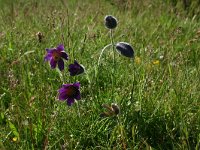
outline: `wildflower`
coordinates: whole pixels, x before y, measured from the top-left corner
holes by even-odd
[[[117,24],[117,19],[114,17],[110,15],[109,15],[105,17],[104,22],[105,20],[105,25],[108,29],[112,29],[116,28]]]
[[[120,42],[116,44],[116,49],[121,55],[131,58],[135,57],[134,56],[134,51],[132,47],[129,43],[124,42]]]
[[[12,139],[14,143],[15,142],[17,141],[17,137],[13,137]]]
[[[84,72],[84,67],[81,65],[80,65],[75,59],[74,64],[70,64],[69,67],[68,71],[69,71],[71,76],[79,75],[80,74]]]
[[[102,112],[100,115],[100,117],[108,117],[118,115],[120,113],[120,109],[118,105],[113,103],[112,102],[111,106],[107,105],[108,104],[103,104],[102,107],[104,107],[107,111]]]
[[[159,65],[160,63],[160,61],[158,60],[156,60],[152,62],[154,65]]]
[[[58,45],[58,47],[56,48],[46,49],[47,53],[44,59],[46,60],[44,61],[50,61],[50,64],[52,69],[56,68],[57,63],[58,63],[58,67],[60,70],[60,71],[64,70],[64,61],[61,59],[64,58],[66,60],[68,60],[68,56],[66,52],[64,50],[64,46],[62,45]]]
[[[79,100],[81,99],[80,90],[79,91],[80,87],[80,83],[78,82],[77,82],[73,84],[65,84],[61,86],[63,87],[58,90],[59,94],[59,100],[64,100],[62,101],[66,100],[67,101],[67,105],[70,106],[76,101],[73,99]]]

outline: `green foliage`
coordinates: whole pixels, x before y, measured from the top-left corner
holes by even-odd
[[[200,25],[198,16],[197,5],[192,1],[186,14],[184,9],[178,9],[178,2],[172,6],[170,1],[153,1],[147,0],[143,1],[119,0],[86,0],[82,1],[74,0],[47,1],[23,0],[0,0],[0,92],[1,114],[0,122],[1,138],[0,149],[121,149],[199,149],[200,143],[200,113],[199,102],[200,96],[199,92],[200,38]],[[135,48],[135,59],[131,60],[116,53],[113,68],[113,52],[111,47],[105,50],[99,66],[98,61],[102,48],[111,43],[108,29],[103,25],[103,20],[106,15],[114,15],[119,22],[113,33],[114,43],[121,42],[128,42]],[[63,74],[58,69],[52,70],[48,63],[44,62],[45,49],[54,47],[62,43],[65,47],[66,51],[69,55],[69,61],[65,63],[65,70]],[[58,90],[64,83],[73,83],[77,81],[81,83],[81,93],[82,99],[70,107],[64,102],[58,100]],[[86,74],[70,78],[67,68],[69,63],[73,63],[75,59],[85,66]],[[120,115],[101,119],[100,114],[105,111],[101,104],[110,104],[117,103],[120,108]],[[40,40],[38,36],[39,31],[42,35]]]

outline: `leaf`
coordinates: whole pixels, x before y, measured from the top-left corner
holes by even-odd
[[[14,124],[12,124],[9,120],[9,126],[13,134],[19,139],[19,134]]]

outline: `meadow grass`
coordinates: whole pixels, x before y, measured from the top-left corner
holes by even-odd
[[[174,13],[173,9],[168,3],[160,2],[143,1],[122,3],[114,0],[70,0],[50,1],[0,0],[0,79],[1,120],[0,124],[1,134],[0,149],[110,149],[199,149],[200,145],[200,93],[200,77],[199,69],[200,47],[200,23],[197,17],[187,17],[183,11]],[[119,20],[118,25],[113,34],[113,42],[129,42],[135,49],[135,59],[130,59],[115,53],[115,66],[113,71],[113,52],[112,47],[104,51],[99,67],[98,61],[102,48],[111,43],[109,31],[104,25],[104,19],[105,15],[113,15]],[[58,69],[51,70],[48,62],[44,62],[45,49],[55,47],[59,44],[64,44],[66,51],[69,55],[69,60],[65,64],[65,69],[62,74]],[[65,83],[73,83],[79,81],[81,84],[81,100],[69,107],[66,103],[58,100],[58,89]],[[70,77],[67,68],[68,64],[72,63],[75,59],[85,66],[86,73],[75,77]],[[105,111],[101,104],[110,104],[115,102],[120,108],[120,114],[116,116],[101,118],[100,114]],[[38,40],[37,32],[43,33],[42,42]]]

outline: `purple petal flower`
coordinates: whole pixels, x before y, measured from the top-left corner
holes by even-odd
[[[74,64],[70,64],[69,67],[68,71],[69,71],[71,76],[79,75],[80,74],[84,72],[84,67],[81,65],[80,65],[75,59]]]
[[[60,71],[64,70],[64,61],[62,59],[68,60],[68,56],[66,52],[64,50],[64,46],[61,44],[60,46],[59,44],[57,48],[46,49],[47,53],[45,57],[44,58],[45,61],[50,61],[50,64],[52,69],[56,68],[57,63],[58,63],[58,67],[60,70]]]
[[[65,59],[66,60],[68,60],[68,56],[67,53],[63,52],[61,52],[61,57]]]
[[[64,51],[64,47],[61,43],[59,46],[58,44],[57,50],[60,51]]]
[[[75,102],[75,98],[76,100],[80,100],[81,99],[80,90],[79,91],[80,87],[80,83],[78,82],[77,82],[73,84],[64,84],[58,91],[59,93],[59,97],[58,95],[59,100],[63,100],[61,101],[65,100],[67,101],[67,105],[70,106]]]
[[[59,70],[64,70],[64,62],[61,58],[59,61],[58,59],[58,66]]]
[[[72,98],[68,98],[67,103],[68,106],[70,106],[76,101]]]
[[[52,69],[56,68],[57,62],[58,61],[56,61],[52,58],[51,57],[50,64]]]

